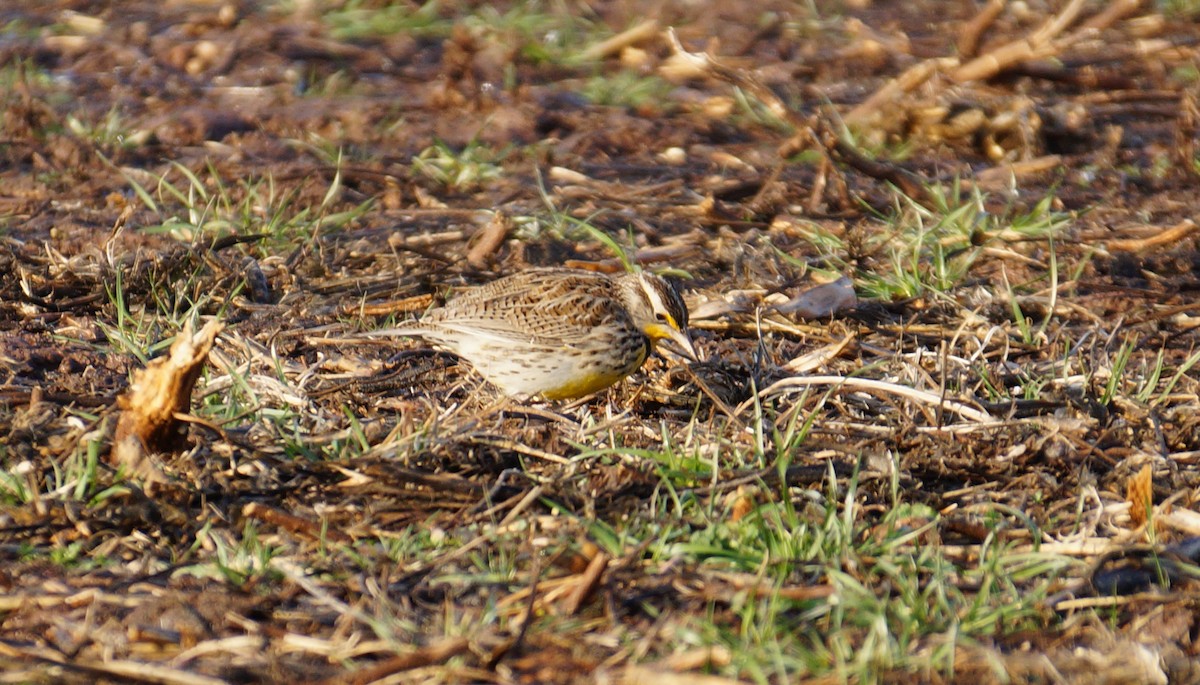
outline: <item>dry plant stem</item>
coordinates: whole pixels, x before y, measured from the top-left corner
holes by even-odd
[[[721,399],[701,377],[697,375],[690,365],[685,365],[684,368],[692,380],[705,396],[707,396],[724,415],[731,419],[737,420],[737,413],[725,401]]]
[[[1157,592],[1151,593],[1141,593],[1134,595],[1119,596],[1089,597],[1065,600],[1054,603],[1055,610],[1062,612],[1076,611],[1085,609],[1110,608],[1135,603],[1142,603],[1147,601],[1170,602],[1173,597]]]
[[[1179,223],[1152,236],[1140,239],[1122,239],[1106,241],[1105,246],[1109,252],[1123,252],[1144,253],[1155,249],[1174,246],[1191,236],[1195,231],[1198,225],[1191,219],[1185,219]]]
[[[306,592],[317,602],[330,608],[340,615],[349,617],[366,625],[370,625],[372,621],[371,617],[335,597],[323,588],[301,568],[292,561],[277,557],[270,560],[270,566]]]
[[[29,648],[11,645],[0,640],[0,657],[17,659],[22,662],[57,666],[67,673],[89,674],[99,681],[107,682],[114,677],[121,682],[152,683],[171,685],[210,685],[227,681],[194,673],[181,669],[135,661],[106,657],[102,661],[80,656],[68,661],[56,650],[37,647]],[[107,605],[131,608],[139,605],[143,597],[108,595],[90,589],[61,599],[68,605],[77,606],[99,602]],[[33,677],[35,670],[28,670],[30,682],[43,682],[45,671],[38,677]],[[27,682],[23,673],[9,682]],[[19,603],[8,606],[5,610],[16,610],[20,608]],[[261,645],[261,639],[254,636],[252,640],[255,646]],[[0,659],[0,667],[6,668],[12,665]],[[47,607],[52,605],[40,600],[38,606]],[[43,598],[16,598],[36,601]]]
[[[325,539],[335,542],[346,543],[353,541],[350,537],[341,531],[333,528],[324,527],[318,522],[309,520],[259,503],[253,502],[243,507],[242,512],[243,516],[261,521],[276,526],[294,534],[301,534],[316,540]]]
[[[931,206],[932,198],[927,186],[919,176],[897,166],[871,159],[862,154],[855,146],[836,133],[828,122],[822,121],[820,125],[821,131],[818,137],[831,158],[844,164],[870,177],[891,183],[901,190],[904,194],[926,206]]]
[[[1157,507],[1155,511],[1154,520],[1158,526],[1179,531],[1188,536],[1200,536],[1200,513],[1195,512],[1188,509],[1172,509],[1168,511],[1163,511],[1164,507]]]
[[[521,499],[501,521],[498,527],[503,528],[511,524],[543,495],[544,491],[544,487],[539,485],[533,488],[521,498]]]
[[[1061,12],[1050,19],[1030,37],[1030,41],[1036,44],[1046,43],[1055,38],[1074,22],[1086,4],[1087,0],[1071,0]]]
[[[726,66],[707,53],[693,53],[684,49],[672,27],[667,30],[666,36],[668,43],[676,55],[687,59],[697,71],[701,72],[747,90],[766,106],[773,115],[798,127],[804,126],[794,112],[788,107],[762,82],[744,71]]]
[[[697,70],[730,83],[745,90],[759,100],[777,117],[800,130],[794,138],[812,141],[825,158],[840,162],[870,177],[892,183],[908,196],[927,206],[931,205],[932,200],[926,185],[920,177],[899,167],[868,158],[840,134],[831,114],[823,113],[817,117],[817,124],[810,126],[805,122],[759,80],[744,71],[725,66],[706,53],[691,53],[684,50],[673,30],[669,28],[667,35],[670,44],[677,54],[688,59]],[[861,117],[867,116],[868,111],[890,101],[899,91],[914,88],[942,69],[957,64],[957,60],[949,58],[943,61],[932,61],[918,66],[908,78],[895,86],[895,91],[884,95],[852,112],[843,121],[849,123],[858,111]]]
[[[173,343],[167,356],[154,360],[136,374],[128,392],[118,398],[119,416],[113,439],[112,461],[127,467],[150,483],[166,481],[165,475],[149,460],[151,453],[181,449],[184,443],[179,416],[187,413],[190,407],[192,391],[207,359],[216,337],[225,324],[215,319],[208,322],[198,333],[194,333],[190,322],[184,325]]]
[[[587,600],[599,585],[604,572],[607,568],[611,559],[607,554],[600,552],[592,559],[587,568],[580,576],[575,586],[563,603],[563,610],[568,615],[576,615]]]
[[[973,18],[962,26],[959,38],[956,46],[959,58],[964,59],[974,56],[978,48],[981,34],[991,26],[1002,12],[1008,0],[989,0],[988,4]]]
[[[114,269],[118,267],[118,261],[114,259],[114,250],[117,244],[117,239],[122,232],[128,220],[133,214],[136,206],[131,203],[125,207],[114,223],[109,236],[104,245],[104,254],[109,268]]]
[[[244,653],[256,653],[263,648],[263,637],[257,633],[205,641],[176,655],[171,661],[172,665],[182,668],[191,662],[208,655]],[[291,649],[328,656],[334,650],[324,641],[288,633],[281,636],[281,641]],[[261,626],[255,623],[231,618],[231,623],[256,632]]]
[[[467,254],[467,262],[473,267],[479,269],[485,268],[489,260],[501,246],[511,229],[512,222],[506,215],[500,212],[496,212],[488,223],[472,236],[470,249]]]
[[[801,585],[778,585],[773,581],[764,580],[751,574],[733,573],[715,573],[712,581],[720,581],[720,586],[715,582],[705,583],[698,593],[710,600],[732,601],[734,594],[745,593],[752,597],[778,597],[798,601],[808,601],[832,596],[838,591],[832,584]]]
[[[1042,80],[1075,85],[1081,89],[1126,90],[1136,88],[1136,82],[1125,75],[1106,73],[1093,69],[1088,69],[1082,60],[1076,60],[1069,66],[1064,66],[1052,60],[1028,60],[1010,68],[1014,75],[1027,76]],[[1167,112],[1163,116],[1171,116],[1174,112]],[[1102,61],[1097,58],[1090,61]]]
[[[669,670],[655,668],[648,666],[635,666],[631,665],[626,668],[621,681],[622,685],[741,685],[743,681],[716,676],[693,673],[676,673]]]
[[[1051,170],[1058,167],[1062,164],[1062,158],[1058,155],[1047,155],[1036,158],[1007,164],[980,171],[974,180],[974,185],[986,189],[996,189],[1017,179]],[[964,184],[969,184],[970,180],[964,180]]]
[[[686,241],[640,249],[633,256],[632,262],[641,265],[647,265],[659,263],[675,263],[695,254],[701,249],[701,240],[699,236],[684,236]],[[620,260],[610,259],[597,262],[577,260],[565,260],[562,265],[573,268],[578,268],[597,271],[605,273],[618,273],[624,268]]]
[[[468,517],[463,518],[464,522],[472,523],[477,522],[493,522],[499,513],[514,507],[523,510],[528,506],[529,501],[542,496],[544,490],[542,486],[536,486],[528,491],[519,493],[505,500],[497,502],[490,507]],[[485,496],[484,502],[491,502],[491,492]],[[504,526],[511,522],[506,519],[498,525]]]
[[[388,238],[389,246],[395,248],[436,247],[440,245],[460,243],[468,237],[468,233],[460,228],[436,233],[426,233],[414,235],[391,234]],[[442,209],[415,209],[405,210],[405,214],[416,214],[427,221],[431,216],[462,220],[477,219],[481,216],[481,211],[476,209],[466,210]],[[407,217],[403,217],[410,220],[416,217]]]
[[[1197,93],[1185,92],[1180,98],[1180,111],[1177,121],[1175,133],[1175,156],[1176,162],[1181,168],[1188,169],[1194,177],[1200,177],[1200,166],[1193,163],[1197,156],[1196,140],[1200,137],[1200,107],[1197,102]]]
[[[831,161],[827,156],[823,156],[819,164],[818,169],[810,190],[806,207],[810,213],[817,214],[822,204],[831,170]]]
[[[957,83],[990,79],[1015,64],[1031,59],[1051,56],[1057,54],[1073,40],[1069,38],[1056,42],[1055,39],[1073,23],[1086,3],[1086,0],[1073,0],[1057,15],[1046,22],[1041,28],[1024,38],[1003,45],[962,65],[950,73],[950,77]]]
[[[101,681],[106,676],[118,679],[123,682],[144,683],[159,685],[224,685],[228,682],[222,679],[209,677],[183,670],[151,664],[141,661],[122,660],[90,661],[79,660],[74,662],[60,661],[38,657],[50,663],[58,663],[69,669],[86,671],[97,677],[97,681]]]
[[[803,374],[821,368],[842,354],[858,335],[851,333],[840,340],[810,351],[783,364],[782,368],[793,374]]]
[[[579,577],[578,573],[549,579],[540,580],[499,599],[496,603],[497,609],[506,609],[513,607],[522,602],[529,603],[532,597],[536,597],[536,607],[544,607],[552,600],[556,600],[566,595],[568,590],[578,584]],[[512,612],[506,612],[507,615]]]
[[[317,682],[321,685],[366,685],[380,681],[395,674],[435,664],[440,664],[453,657],[466,652],[469,648],[469,642],[466,638],[456,637],[445,639],[433,645],[419,649],[411,653],[393,657],[373,666],[323,680]]]
[[[1171,90],[1154,89],[1146,90],[1131,88],[1122,88],[1113,90],[1082,93],[1075,99],[1078,103],[1091,106],[1108,104],[1115,105],[1104,111],[1129,111],[1114,108],[1117,103],[1162,103],[1164,108],[1169,108],[1173,105],[1178,105],[1181,93]]]
[[[542,496],[543,489],[539,486],[532,489],[515,505],[498,526],[477,536],[463,545],[440,556],[436,559],[428,562],[415,562],[406,567],[403,572],[406,577],[413,577],[426,574],[435,568],[442,567],[466,555],[476,548],[495,539],[496,531],[506,527]]]
[[[654,36],[658,31],[658,22],[654,19],[648,19],[621,33],[611,37],[584,50],[579,56],[582,61],[593,61],[604,58],[617,53],[627,47],[646,40]]]
[[[341,311],[348,315],[375,316],[385,316],[398,313],[406,314],[423,312],[434,304],[434,299],[432,295],[425,294],[394,300],[365,304],[349,303],[342,306]]]
[[[935,75],[959,65],[958,60],[953,58],[941,58],[923,61],[912,66],[886,84],[844,116],[842,121],[849,126],[864,125],[883,108],[894,102],[900,95],[915,90]]]
[[[1115,0],[1101,12],[1095,15],[1084,23],[1081,28],[1085,30],[1104,30],[1116,22],[1132,13],[1141,7],[1143,0]]]
[[[979,410],[957,401],[942,398],[935,394],[896,384],[871,379],[831,376],[811,376],[786,378],[776,382],[759,392],[757,396],[739,405],[736,411],[740,414],[758,401],[787,389],[803,387],[827,385],[888,393],[955,412],[965,419],[981,423],[990,423],[994,421],[993,417],[985,411]]]
[[[726,647],[718,645],[697,648],[675,653],[666,657],[656,664],[675,672],[683,672],[706,668],[729,666],[732,662],[733,653]]]
[[[1029,60],[1053,56],[1081,38],[1083,34],[1104,28],[1135,10],[1141,4],[1136,0],[1115,0],[1102,12],[1091,19],[1077,33],[1064,37],[1059,37],[1078,17],[1085,4],[1084,0],[1073,0],[1058,14],[1029,35],[998,47],[965,63],[959,61],[973,54],[977,46],[979,34],[994,22],[1004,6],[1003,0],[993,0],[966,26],[959,44],[959,57],[935,58],[914,65],[885,85],[845,115],[844,122],[852,127],[866,125],[877,113],[904,93],[911,92],[937,74],[948,73],[951,79],[958,83],[989,79],[1018,64]]]
[[[520,619],[517,634],[505,644],[498,646],[482,665],[488,670],[494,670],[499,661],[514,650],[519,650],[524,642],[532,622],[538,603],[538,588],[542,574],[542,565],[540,557],[535,557],[530,576],[530,583],[527,589],[528,596],[524,610]],[[533,534],[532,527],[529,534]]]
[[[514,441],[502,438],[486,437],[475,437],[471,441],[476,444],[485,445],[509,450],[521,454],[561,465],[570,464],[571,459],[542,450],[518,443]],[[570,422],[569,420],[558,417],[560,421]]]

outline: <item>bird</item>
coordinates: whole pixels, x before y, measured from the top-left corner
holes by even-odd
[[[672,281],[644,270],[613,275],[562,267],[529,269],[460,291],[444,305],[427,311],[420,319],[400,326],[366,333],[371,337],[418,336],[466,360],[487,380],[505,394],[522,401],[537,397],[552,401],[582,398],[611,386],[638,370],[661,341],[670,341],[688,358],[697,359],[688,331],[688,310],[679,290]]]

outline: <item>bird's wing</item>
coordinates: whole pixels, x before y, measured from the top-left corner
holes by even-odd
[[[573,272],[565,277],[561,271],[547,270],[530,272],[496,281],[465,292],[439,309],[431,311],[423,320],[424,324],[466,334],[475,333],[488,335],[496,338],[553,345],[570,344],[587,338],[596,327],[610,323],[622,317],[614,283],[604,275],[585,272]]]

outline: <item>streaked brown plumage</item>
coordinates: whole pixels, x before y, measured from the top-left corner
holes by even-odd
[[[609,275],[563,268],[527,270],[462,292],[442,307],[428,311],[419,321],[397,328],[371,332],[371,336],[420,336],[468,360],[484,377],[507,394],[519,398],[538,396],[552,400],[581,397],[612,385],[640,368],[659,340],[669,339],[694,358],[694,350],[687,333],[687,309],[677,289],[667,280],[646,272]]]

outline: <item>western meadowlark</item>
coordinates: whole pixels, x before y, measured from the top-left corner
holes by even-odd
[[[525,271],[462,291],[442,307],[428,311],[420,320],[397,328],[374,331],[369,336],[420,336],[466,359],[485,378],[508,395],[523,399],[538,395],[549,400],[580,398],[612,385],[639,369],[660,340],[673,341],[687,356],[696,357],[687,331],[688,311],[678,289],[666,279],[647,272],[627,273],[615,276],[564,268],[544,268]]]

